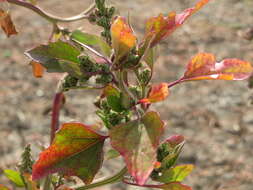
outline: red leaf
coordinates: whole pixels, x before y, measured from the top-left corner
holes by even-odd
[[[169,146],[175,147],[183,142],[184,142],[184,136],[180,135],[174,135],[172,136],[167,139],[166,138],[166,143],[169,143],[171,145]]]
[[[181,81],[203,80],[213,80],[217,79],[226,80],[242,80],[246,79],[251,76],[252,72],[253,72],[253,68],[249,62],[241,61],[243,60],[233,59],[226,59],[220,62],[216,62],[214,55],[206,53],[200,53],[193,57],[187,67],[187,69]]]
[[[1,9],[0,10],[0,23],[1,27],[7,36],[8,37],[10,37],[12,35],[16,35],[17,33],[17,32],[13,23],[11,19],[11,16],[5,11]]]
[[[39,179],[47,175],[52,173],[59,172],[67,176],[77,176],[83,180],[88,185],[93,179],[100,167],[102,162],[102,150],[104,141],[106,137],[102,136],[91,130],[91,126],[84,125],[79,123],[65,123],[56,134],[53,142],[50,147],[41,153],[40,152],[39,160],[34,164],[32,176],[34,180]]]
[[[117,19],[112,23],[111,30],[112,42],[112,46],[115,52],[116,60],[118,60],[128,54],[132,48],[136,45],[136,37],[133,33],[132,29],[131,28],[124,17],[117,17]]]
[[[138,184],[143,185],[146,181],[150,174],[154,168],[156,163],[157,150],[159,143],[160,138],[163,133],[164,127],[164,123],[156,112],[147,112],[140,120],[136,120],[113,127],[110,132],[111,143],[114,148],[123,156],[127,166],[129,172],[135,179]]]
[[[34,77],[39,78],[41,78],[42,77],[44,72],[44,68],[40,63],[35,61],[31,61],[30,64],[32,65],[33,73]]]
[[[139,103],[153,103],[165,100],[169,94],[168,85],[167,83],[159,83],[161,84],[154,85],[152,86],[148,96],[149,97],[139,100]]]
[[[186,20],[189,17],[200,9],[211,0],[200,0],[193,8],[189,8],[185,10],[182,13],[178,14],[174,13],[176,12],[170,12],[166,17],[161,14],[159,16],[150,18],[147,22],[146,27],[146,33],[144,39],[146,47],[149,43],[151,48],[152,47],[154,46],[162,40],[169,36],[170,34],[174,32],[174,30],[183,24]]]

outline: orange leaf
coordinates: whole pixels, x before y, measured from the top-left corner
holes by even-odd
[[[10,37],[12,35],[18,34],[17,33],[17,32],[13,23],[11,19],[11,16],[5,11],[1,9],[0,10],[0,23],[1,27],[7,36]]]
[[[214,55],[207,53],[200,53],[193,57],[187,67],[187,70],[184,75],[181,81],[203,80],[213,80],[217,79],[224,80],[242,80],[246,79],[252,75],[253,69],[253,68],[249,62],[241,61],[243,60],[233,59],[226,59],[220,62],[216,62]]]
[[[123,57],[127,55],[130,51],[136,44],[136,35],[135,37],[131,28],[124,17],[117,17],[117,19],[112,23],[111,30],[112,42],[112,46],[115,52],[116,59],[118,60]]]
[[[146,25],[146,33],[144,39],[144,46],[147,46],[149,43],[151,48],[152,47],[154,46],[162,40],[169,36],[170,34],[174,32],[174,30],[183,24],[186,20],[189,17],[200,9],[211,0],[200,0],[193,8],[189,8],[185,10],[182,13],[178,14],[174,13],[176,12],[170,12],[167,16],[163,16],[163,14],[158,15],[160,16],[150,18],[147,22]]]
[[[159,83],[161,84],[154,85],[152,86],[148,96],[149,97],[139,100],[139,103],[153,103],[165,100],[169,94],[168,85],[167,83]]]
[[[157,162],[159,161],[155,162],[154,167],[156,169],[160,168],[161,166],[161,162]]]
[[[39,78],[41,78],[42,77],[44,72],[44,68],[40,63],[35,61],[31,61],[30,64],[32,65],[33,73],[34,77]]]

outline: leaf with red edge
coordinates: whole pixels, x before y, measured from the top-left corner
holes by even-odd
[[[98,171],[102,163],[103,157],[103,147],[104,141],[106,137],[100,135],[92,130],[91,127],[80,123],[64,123],[56,134],[53,142],[50,147],[41,153],[40,152],[39,160],[34,164],[32,176],[34,180],[39,179],[49,174],[58,172],[66,176],[77,176],[81,179],[87,184],[91,183],[95,175]]]
[[[181,81],[203,80],[242,80],[246,79],[252,75],[253,69],[253,68],[249,62],[247,62],[237,59],[224,59],[224,60],[220,62],[216,62],[214,55],[207,53],[200,53],[198,54],[192,58],[187,67],[187,69]]]
[[[19,32],[17,32],[15,27],[12,21],[11,17],[9,13],[1,9],[0,10],[0,23],[1,27],[7,36],[8,37],[10,37],[11,35],[15,35]]]
[[[165,143],[166,143],[172,148],[174,148],[185,141],[185,140],[184,136],[180,135],[174,135],[170,136],[169,138],[167,138]]]
[[[30,64],[32,65],[33,73],[34,77],[39,78],[43,77],[44,69],[44,68],[40,63],[35,61],[31,61]]]
[[[152,86],[148,96],[149,97],[139,100],[139,103],[153,103],[165,100],[168,96],[169,95],[168,84],[166,83],[159,83],[161,84],[157,84]]]
[[[125,18],[120,16],[116,18],[112,24],[111,29],[112,42],[112,46],[115,52],[115,56],[116,60],[118,60],[127,55],[136,44],[136,36],[134,35],[132,30],[128,23],[127,23]]]
[[[135,179],[138,184],[142,185],[144,184],[154,168],[156,163],[157,149],[159,144],[159,140],[164,130],[164,124],[157,112],[147,112],[141,119],[122,124],[114,127],[110,131],[111,143],[114,149],[115,149],[123,156],[127,166],[129,172]]]
[[[171,183],[160,185],[159,184],[159,188],[163,189],[164,190],[192,190],[192,188],[179,182],[171,182]]]
[[[211,0],[200,0],[193,8],[189,8],[185,10],[182,13],[178,14],[174,13],[176,12],[170,12],[167,17],[162,14],[158,15],[160,16],[150,18],[147,22],[146,25],[146,30],[144,40],[144,46],[148,46],[149,43],[151,48],[152,47],[154,46],[162,40],[163,40],[171,34],[176,29],[183,24],[186,20],[188,18],[193,14],[203,7],[206,4]]]

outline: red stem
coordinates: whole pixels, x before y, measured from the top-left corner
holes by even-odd
[[[55,132],[58,130],[59,126],[59,118],[60,110],[62,106],[64,99],[64,94],[61,92],[59,92],[55,94],[53,103],[52,108],[51,126],[51,137],[50,142],[52,143],[53,140],[55,136]]]
[[[170,88],[184,81],[184,78],[181,78],[173,82],[169,83],[168,84],[168,88]]]

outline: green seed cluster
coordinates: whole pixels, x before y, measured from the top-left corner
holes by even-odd
[[[140,56],[135,54],[130,53],[127,59],[126,63],[124,63],[124,67],[127,68],[132,68],[138,66],[140,60]]]
[[[31,175],[32,171],[32,166],[34,162],[33,158],[32,160],[31,151],[30,144],[29,144],[25,147],[24,151],[21,156],[21,163],[19,165],[19,169],[20,173],[30,173]]]
[[[146,69],[140,73],[139,78],[140,83],[144,85],[148,84],[150,80],[151,72],[149,69]]]
[[[77,78],[70,75],[68,75],[64,78],[63,87],[65,89],[69,89],[67,88],[75,87],[77,84],[78,83],[78,79]]]
[[[115,108],[113,109],[109,104],[107,99],[102,99],[104,100],[101,100],[99,108],[100,108],[96,113],[101,119],[104,123],[107,128],[109,129],[113,127],[114,126],[118,125],[122,123],[128,122],[130,117],[131,117],[131,112],[128,110],[126,110],[123,108],[116,111],[115,112]]]
[[[77,86],[78,82],[84,83],[88,81],[92,76],[96,76],[96,83],[99,84],[105,85],[111,82],[113,79],[112,75],[110,74],[110,70],[109,65],[105,64],[100,64],[96,63],[89,58],[89,56],[80,56],[79,59],[79,66],[82,73],[82,77],[78,78],[75,77],[69,74],[64,79],[63,85],[63,89],[66,89]]]
[[[97,0],[95,1],[96,3],[97,9],[91,14],[89,20],[91,23],[95,23],[99,26],[103,27],[105,29],[101,32],[101,36],[103,36],[110,45],[111,41],[111,37],[110,33],[111,21],[113,16],[115,12],[115,8],[113,7],[107,8],[105,5],[105,0]]]

